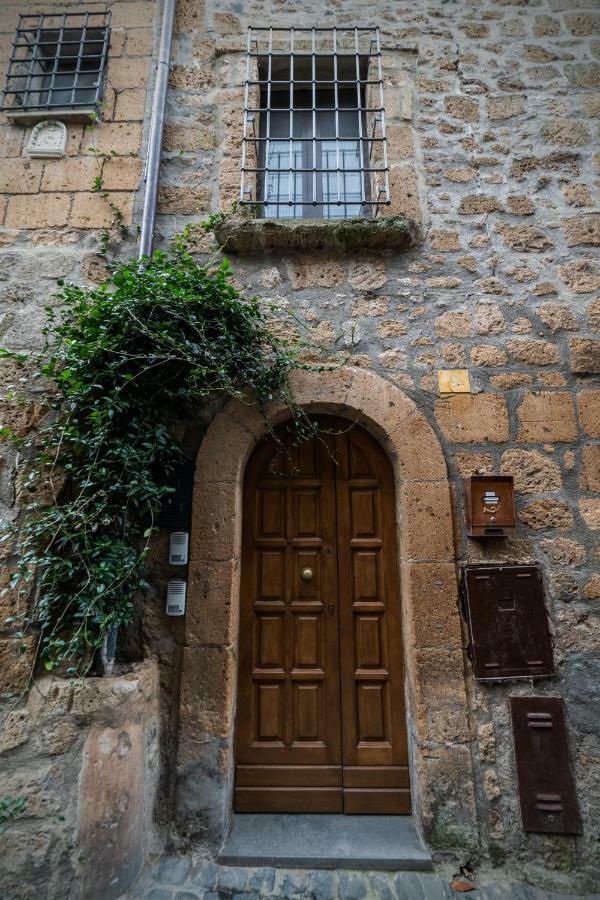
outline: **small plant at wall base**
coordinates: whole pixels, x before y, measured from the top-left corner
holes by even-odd
[[[25,484],[33,500],[17,533],[19,567],[13,583],[30,605],[20,633],[32,628],[39,634],[38,653],[49,672],[58,667],[72,676],[88,670],[92,652],[101,646],[110,630],[134,620],[136,595],[145,589],[144,567],[156,516],[166,495],[165,476],[182,460],[182,451],[170,427],[176,413],[220,392],[256,404],[266,418],[267,404],[276,398],[289,408],[297,441],[317,430],[295,402],[288,380],[292,369],[308,367],[299,361],[303,345],[283,341],[271,333],[266,305],[258,298],[245,299],[231,283],[231,271],[226,259],[214,272],[198,264],[181,240],[172,254],[158,252],[141,267],[137,259],[114,266],[111,283],[89,289],[62,283],[60,314],[48,309],[47,346],[41,373],[55,384],[52,422],[29,443],[34,462]]]

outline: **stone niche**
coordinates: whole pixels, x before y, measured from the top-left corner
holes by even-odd
[[[134,883],[149,852],[159,848],[154,842],[152,816],[159,773],[158,734],[158,666],[148,660],[115,677],[74,680],[47,677],[34,684],[24,705],[9,706],[0,726],[0,796],[24,797],[26,808],[2,837],[2,897],[23,900],[45,896],[75,900],[94,897],[111,900],[120,896]]]

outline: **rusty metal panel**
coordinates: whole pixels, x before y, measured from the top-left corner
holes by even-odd
[[[471,636],[474,675],[477,680],[528,677],[542,677],[554,674],[554,662],[545,606],[541,573],[536,566],[465,566],[463,579],[466,610]]]
[[[571,772],[563,700],[556,697],[510,697],[515,753],[523,827],[525,831],[567,834],[580,834],[582,830],[573,777]]]

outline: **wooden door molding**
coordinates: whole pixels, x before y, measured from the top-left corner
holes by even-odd
[[[327,373],[295,372],[291,384],[298,402],[312,412],[338,415],[361,424],[380,444],[392,464],[396,488],[396,517],[400,527],[400,556],[412,787],[415,812],[425,835],[434,843],[444,839],[448,822],[461,823],[453,832],[455,845],[471,849],[477,832],[468,727],[469,713],[467,705],[457,592],[449,482],[442,447],[426,417],[398,387],[373,372],[348,366]],[[190,565],[181,680],[177,813],[179,822],[188,829],[206,831],[219,840],[224,831],[232,801],[233,745],[237,673],[242,492],[246,463],[265,432],[264,423],[255,408],[233,400],[212,420],[197,457],[190,550]],[[273,422],[282,421],[289,414],[282,406],[270,410]]]

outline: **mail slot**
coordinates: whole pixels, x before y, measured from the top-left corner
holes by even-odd
[[[516,517],[514,495],[514,481],[512,476],[474,475],[463,479],[463,492],[467,533],[470,537],[481,538],[501,537],[514,533],[516,526]]]

